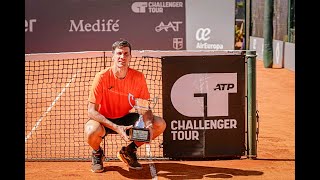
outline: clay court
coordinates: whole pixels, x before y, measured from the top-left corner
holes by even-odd
[[[234,179],[239,180],[243,179],[284,180],[291,180],[295,179],[295,72],[284,68],[264,68],[262,60],[257,60],[256,84],[257,86],[257,109],[259,112],[259,130],[257,146],[257,159],[248,159],[244,157],[240,159],[228,160],[184,161],[162,160],[154,160],[151,162],[147,160],[139,160],[143,165],[143,169],[139,171],[133,170],[129,170],[124,163],[116,161],[108,161],[104,163],[105,171],[101,173],[92,173],[90,170],[90,161],[58,162],[25,162],[25,179],[35,180],[38,179],[71,179],[75,180],[79,179],[152,179],[149,166],[149,162],[155,165],[157,179]]]

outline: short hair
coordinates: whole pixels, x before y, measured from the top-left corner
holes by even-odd
[[[131,44],[126,40],[121,40],[114,42],[112,46],[112,53],[114,53],[114,51],[116,48],[129,47],[130,53],[131,55]]]

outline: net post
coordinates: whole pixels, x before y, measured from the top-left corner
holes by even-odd
[[[247,99],[248,103],[247,114],[248,132],[247,136],[248,142],[247,157],[250,159],[255,159],[257,156],[257,141],[256,134],[257,130],[256,115],[256,51],[254,51],[248,50],[247,52],[246,50],[246,55],[248,67],[247,84]]]

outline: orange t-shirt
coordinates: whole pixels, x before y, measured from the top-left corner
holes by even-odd
[[[124,115],[128,114],[132,107],[129,102],[129,93],[135,97],[133,98],[149,99],[150,96],[144,75],[140,72],[136,70],[129,68],[126,77],[123,79],[117,79],[113,74],[111,68],[107,68],[97,73],[94,79],[90,90],[89,95],[88,101],[96,104],[100,104],[99,112],[107,118],[111,118],[111,119],[123,117]],[[131,104],[134,105],[134,102],[131,101]]]

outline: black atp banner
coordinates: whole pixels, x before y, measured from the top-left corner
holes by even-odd
[[[162,57],[163,116],[167,124],[163,139],[164,157],[175,158],[192,158],[219,157],[223,156],[238,157],[244,155],[245,151],[245,58],[241,55],[216,55],[212,56],[170,56]]]

